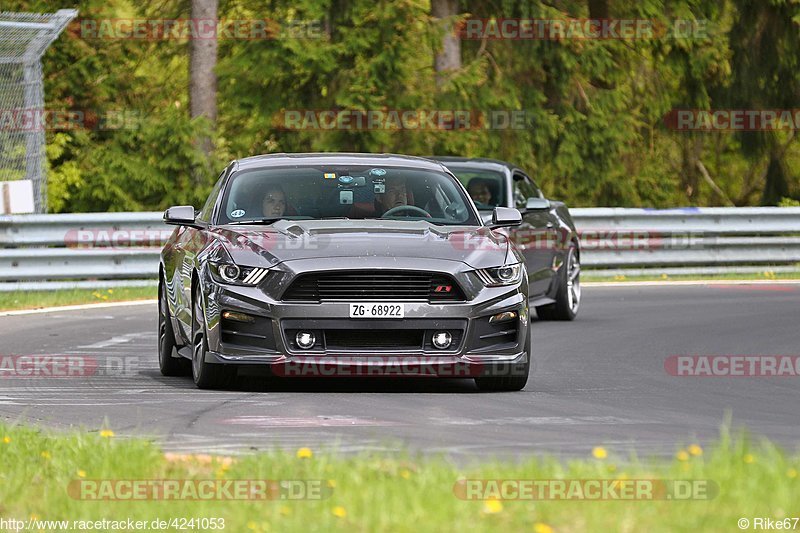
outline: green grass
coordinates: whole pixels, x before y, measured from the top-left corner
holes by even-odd
[[[586,282],[610,282],[653,281],[711,281],[715,280],[730,281],[742,280],[747,281],[759,280],[763,281],[786,280],[795,280],[800,279],[800,270],[791,272],[775,272],[767,270],[762,272],[750,273],[741,273],[737,274],[733,273],[700,275],[669,275],[617,276],[611,276],[592,274],[591,270],[586,270],[581,273],[581,281]]]
[[[738,518],[797,516],[800,461],[767,443],[755,446],[744,439],[731,440],[724,435],[715,449],[683,451],[673,460],[641,460],[617,454],[611,447],[605,459],[587,458],[565,462],[550,458],[532,458],[518,462],[492,461],[461,467],[442,458],[372,455],[345,457],[330,453],[315,453],[303,459],[293,452],[262,453],[238,458],[227,468],[220,457],[169,462],[157,446],[147,441],[103,437],[96,431],[57,435],[28,428],[0,425],[0,517],[26,519],[32,516],[47,520],[131,519],[151,521],[156,518],[191,517],[225,518],[225,531],[615,531],[736,531]],[[458,499],[454,494],[454,484],[460,479],[658,479],[709,480],[719,485],[719,494],[712,500],[678,501],[504,501],[499,504]],[[82,478],[88,480],[113,479],[220,479],[321,480],[331,493],[327,499],[295,501],[85,501],[68,496],[68,484]]]
[[[57,306],[148,299],[155,299],[157,295],[157,287],[122,287],[110,289],[83,289],[40,291],[30,291],[0,292],[0,310],[9,310],[32,309]]]

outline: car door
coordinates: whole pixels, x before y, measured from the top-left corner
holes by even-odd
[[[531,179],[521,171],[515,170],[512,175],[512,191],[514,206],[522,212],[523,223],[512,231],[512,238],[519,248],[524,258],[528,273],[530,298],[534,299],[543,295],[548,291],[554,274],[553,265],[557,250],[558,224],[552,209],[548,205],[541,191]],[[531,198],[539,200],[531,203],[536,205],[528,205]]]

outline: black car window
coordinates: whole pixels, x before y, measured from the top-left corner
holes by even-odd
[[[505,200],[505,177],[501,172],[457,166],[448,164],[447,168],[456,175],[456,176],[466,188],[471,198],[479,210],[492,210],[498,206],[507,206]]]
[[[215,206],[224,181],[225,170],[220,175],[217,182],[212,189],[206,202],[198,215],[197,219],[206,222],[210,221]]]
[[[519,209],[524,209],[528,199],[533,197],[540,198],[544,197],[541,191],[529,177],[518,171],[513,174],[514,194],[514,200],[515,206]]]
[[[438,224],[481,225],[468,199],[451,175],[440,171],[409,167],[378,167],[373,165],[325,166],[298,165],[282,167],[266,167],[243,170],[232,175],[228,182],[217,218],[218,224],[239,223],[269,219],[309,220],[326,218],[426,220]]]

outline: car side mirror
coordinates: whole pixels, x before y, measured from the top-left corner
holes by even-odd
[[[169,208],[164,212],[163,219],[166,224],[182,226],[195,226],[195,210],[193,206],[174,206]]]
[[[550,204],[549,200],[542,198],[536,197],[532,197],[527,199],[526,204],[526,210],[538,211],[539,210],[550,210]]]
[[[492,229],[504,227],[516,226],[522,224],[522,216],[519,210],[515,208],[497,207],[493,210],[492,220],[489,226]]]

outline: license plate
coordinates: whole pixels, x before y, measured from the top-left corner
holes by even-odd
[[[363,303],[353,303],[349,304],[350,308],[350,318],[404,318],[404,304],[400,303],[369,302]]]

